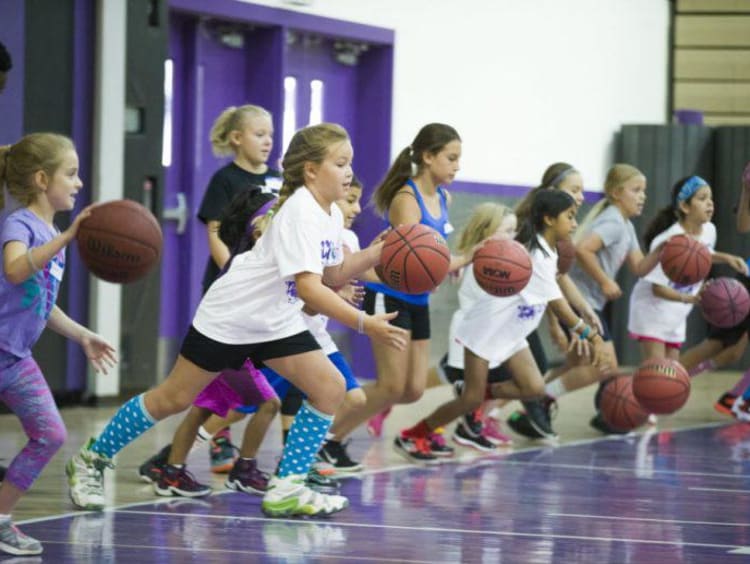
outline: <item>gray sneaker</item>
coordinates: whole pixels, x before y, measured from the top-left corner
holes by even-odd
[[[41,543],[37,540],[23,533],[8,519],[0,522],[0,551],[12,555],[34,555],[41,554],[43,550]]]
[[[92,437],[81,449],[78,454],[74,455],[67,463],[65,469],[68,480],[70,496],[74,504],[79,508],[91,510],[101,510],[105,507],[104,494],[104,478],[103,474],[104,468],[114,468],[111,460],[91,450],[91,447],[95,441]]]

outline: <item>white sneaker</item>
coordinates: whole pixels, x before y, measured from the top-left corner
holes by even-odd
[[[748,411],[748,406],[742,396],[737,397],[732,406],[732,412],[736,419],[741,421],[750,422],[750,411]]]
[[[272,517],[283,517],[295,515],[328,515],[345,509],[349,504],[348,499],[343,496],[318,493],[305,486],[305,475],[291,475],[284,478],[272,477],[270,481],[262,502],[262,509],[265,514]]]
[[[100,510],[104,508],[105,504],[104,496],[103,471],[105,467],[114,468],[111,460],[95,452],[90,449],[96,440],[92,437],[81,449],[78,454],[74,455],[67,463],[65,469],[68,480],[70,497],[77,507],[90,510]]]
[[[37,540],[23,533],[12,523],[10,519],[6,519],[0,522],[0,552],[19,556],[26,555],[34,555],[41,554],[43,550],[41,543]]]

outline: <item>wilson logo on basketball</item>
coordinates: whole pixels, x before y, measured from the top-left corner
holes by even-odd
[[[510,273],[506,270],[493,268],[484,264],[481,269],[481,273],[486,276],[489,276],[494,278],[506,280],[510,278]]]
[[[112,246],[94,238],[89,238],[86,242],[86,246],[88,251],[97,256],[113,259],[117,259],[134,265],[140,263],[141,257],[137,255],[129,253],[124,253],[120,251]]]

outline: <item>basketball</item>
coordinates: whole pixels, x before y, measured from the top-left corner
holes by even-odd
[[[628,374],[621,374],[612,378],[605,383],[601,394],[600,405],[601,415],[607,424],[618,431],[629,431],[642,425],[647,421],[649,413],[645,411],[633,393],[633,377]]]
[[[383,280],[394,289],[410,294],[418,294],[431,291],[439,285],[448,273],[450,262],[450,251],[444,239],[438,232],[427,226],[420,224],[399,226],[388,233],[385,239],[380,260]]]
[[[473,272],[476,280],[480,287],[488,293],[497,297],[507,297],[516,294],[525,288],[529,281],[532,273],[532,266],[530,257],[525,247],[514,240],[508,240],[488,239],[475,253],[473,259]]]
[[[92,209],[90,216],[81,222],[77,235],[78,248],[83,261],[90,272],[102,280],[117,283],[129,283],[144,277],[159,260],[162,247],[162,233],[158,222],[151,212],[139,203],[131,200],[118,200],[99,205]]]
[[[689,396],[691,387],[690,378],[686,370],[679,362],[664,358],[651,358],[642,363],[635,373],[633,380],[633,394],[648,413],[661,414],[671,414],[681,408],[686,402]]]
[[[750,311],[750,296],[744,285],[736,279],[722,277],[711,281],[706,285],[701,296],[700,307],[704,318],[711,324],[720,328],[732,328],[744,320]]]
[[[711,254],[707,246],[690,236],[680,234],[670,238],[664,246],[660,259],[662,268],[666,276],[675,283],[684,286],[692,285],[704,279],[708,276],[712,264]]]
[[[576,251],[575,246],[571,239],[567,238],[558,240],[557,245],[557,249],[558,257],[557,266],[559,274],[566,274],[574,264],[576,259]]]

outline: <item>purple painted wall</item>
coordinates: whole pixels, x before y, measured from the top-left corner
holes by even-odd
[[[80,175],[85,187],[84,197],[76,202],[75,214],[91,202],[91,160],[93,137],[93,105],[89,102],[93,99],[94,85],[95,16],[95,9],[92,0],[75,0],[74,15],[75,27],[74,40],[74,57],[73,102],[71,126],[71,136],[75,143],[79,155]],[[88,321],[89,277],[88,271],[84,268],[76,245],[70,245],[67,250],[69,266],[65,271],[69,281],[68,290],[68,314],[77,321],[87,326]],[[87,373],[87,360],[80,346],[71,340],[66,341],[66,390],[82,390],[86,389]]]
[[[4,44],[11,55],[13,66],[8,76],[6,88],[0,96],[0,145],[12,143],[18,140],[23,134],[24,103],[23,99],[24,85],[25,17],[24,0],[1,0],[0,5],[0,41]]]

